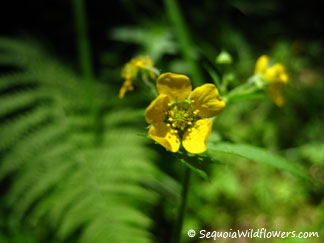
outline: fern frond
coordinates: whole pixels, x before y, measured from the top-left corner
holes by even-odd
[[[17,86],[21,86],[26,85],[35,84],[35,82],[31,76],[27,73],[23,72],[14,72],[16,73],[5,74],[0,76],[0,92],[3,92],[13,87]]]
[[[9,114],[14,112],[21,111],[36,104],[39,98],[40,94],[39,90],[35,90],[31,89],[30,90],[20,91],[13,94],[11,93],[7,95],[3,95],[0,99],[0,117],[2,117]]]
[[[14,144],[20,138],[24,135],[30,130],[46,122],[50,119],[50,115],[48,111],[48,108],[44,107],[39,107],[32,110],[27,113],[18,116],[14,119],[0,125],[0,133],[2,137],[7,139],[0,139],[0,151],[5,150],[9,146]]]
[[[59,240],[66,240],[76,232],[81,232],[78,238],[81,243],[132,242],[154,242],[150,229],[153,223],[149,216],[150,210],[160,195],[145,185],[156,184],[157,178],[168,178],[151,163],[157,155],[146,146],[146,139],[137,135],[144,130],[143,111],[136,111],[114,106],[113,110],[107,90],[96,93],[95,100],[89,100],[88,90],[82,85],[83,81],[72,71],[49,56],[37,45],[15,40],[0,38],[0,64],[16,66],[21,70],[0,77],[0,116],[7,118],[0,125],[0,150],[2,158],[0,165],[0,180],[10,176],[11,185],[4,199],[14,218],[32,227],[41,227],[46,221]],[[101,115],[96,122],[90,107],[94,103],[106,109],[101,111]],[[100,139],[94,139],[99,132],[93,127],[94,122],[100,125]],[[94,83],[96,91],[103,87]]]

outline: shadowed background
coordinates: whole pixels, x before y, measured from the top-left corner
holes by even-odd
[[[1,186],[0,213],[0,242],[170,242],[179,196],[182,166],[174,157],[147,138],[144,111],[151,99],[144,88],[127,93],[123,100],[118,99],[118,91],[123,81],[120,75],[121,67],[136,54],[150,54],[158,70],[187,74],[192,78],[192,71],[184,59],[177,33],[162,1],[133,1],[127,0],[104,3],[100,1],[85,1],[92,63],[95,79],[87,83],[82,76],[78,58],[77,35],[72,1],[52,1],[7,1],[2,4],[0,12],[1,37],[0,42],[0,180]],[[317,231],[324,237],[324,115],[323,40],[323,8],[318,1],[296,1],[292,3],[277,0],[253,1],[178,1],[192,41],[191,50],[204,80],[194,80],[198,83],[212,82],[205,65],[214,66],[218,74],[224,71],[215,65],[215,57],[224,49],[232,55],[233,63],[229,68],[235,77],[230,89],[243,82],[253,74],[256,60],[261,54],[267,54],[287,67],[291,83],[285,88],[286,106],[277,108],[269,99],[231,103],[216,120],[210,140],[252,144],[280,154],[305,170],[312,182],[306,182],[286,172],[240,158],[217,154],[220,164],[208,165],[207,170],[212,182],[206,182],[194,174],[192,179],[182,238],[184,242],[205,242],[188,238],[185,233],[190,229],[218,230],[261,228],[286,231]],[[220,242],[260,242],[317,243],[322,239],[287,239],[266,240],[228,239]]]

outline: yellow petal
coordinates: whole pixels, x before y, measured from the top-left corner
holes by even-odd
[[[120,87],[119,96],[120,99],[124,98],[126,92],[129,91],[133,91],[134,89],[132,82],[130,79],[126,79],[123,84],[121,88]]]
[[[259,73],[264,74],[266,71],[269,63],[269,59],[267,55],[263,55],[259,57],[256,63],[255,68],[255,73]]]
[[[142,55],[138,56],[134,58],[132,58],[131,62],[135,67],[139,69],[140,68],[145,66],[149,67],[153,66],[153,62],[150,58],[149,56],[140,56]]]
[[[282,73],[279,78],[280,78],[281,82],[282,83],[287,84],[289,80],[289,78],[287,74],[286,73]]]
[[[185,132],[182,139],[182,143],[185,149],[189,152],[195,154],[201,153],[206,151],[207,150],[206,143],[212,129],[212,121],[202,119],[197,121],[193,127]]]
[[[287,84],[288,80],[288,76],[283,65],[279,63],[278,63],[266,70],[265,75],[264,77],[266,81],[273,83],[276,83]]]
[[[206,118],[215,116],[221,112],[224,108],[225,107],[225,103],[222,99],[215,85],[211,84],[205,84],[199,87],[198,87],[192,92],[191,97],[192,104],[194,108],[194,109],[199,110],[198,115],[203,118]]]
[[[271,85],[267,88],[267,92],[270,97],[274,102],[277,106],[282,107],[284,104],[284,97],[282,93],[282,85],[278,85],[274,84],[272,85]]]
[[[123,68],[121,74],[121,76],[127,80],[134,79],[137,75],[137,71],[136,67],[132,64],[130,63],[126,63]]]
[[[149,131],[149,135],[153,140],[157,142],[164,147],[172,152],[176,152],[179,150],[180,146],[180,140],[178,134],[174,133],[171,133],[172,129],[165,124],[167,123],[161,122],[157,122],[159,123],[155,123],[150,127]]]
[[[167,95],[170,99],[172,101],[181,101],[186,100],[192,90],[192,88],[190,80],[187,76],[179,74],[169,73],[164,73],[159,76],[159,77],[157,81],[157,87],[159,94],[163,94]]]
[[[156,99],[155,98],[147,108],[145,114],[145,118],[147,123],[151,124],[157,122],[163,122],[166,116],[166,113],[168,109],[168,103],[170,102],[169,98],[165,95],[159,95]]]

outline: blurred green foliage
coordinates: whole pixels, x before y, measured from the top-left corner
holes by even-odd
[[[144,110],[152,99],[147,90],[138,88],[128,93],[123,100],[118,100],[118,91],[123,81],[119,74],[123,64],[138,53],[150,55],[160,70],[193,75],[181,52],[177,31],[165,12],[163,2],[123,0],[111,9],[120,9],[120,21],[113,20],[102,32],[103,42],[98,36],[92,38],[97,79],[92,81],[94,93],[90,92],[83,79],[74,69],[75,59],[60,61],[37,43],[20,39],[0,38],[0,75],[0,179],[1,183],[0,214],[0,242],[20,243],[53,242],[170,242],[178,203],[183,164],[158,145],[147,139]],[[286,106],[278,108],[267,98],[233,102],[215,119],[210,144],[222,142],[237,144],[250,144],[281,155],[293,165],[304,170],[311,181],[305,181],[284,170],[269,166],[273,161],[259,163],[243,158],[215,152],[217,163],[205,165],[210,182],[196,175],[192,176],[183,232],[183,242],[210,242],[187,237],[188,229],[227,231],[231,229],[251,229],[266,228],[270,230],[319,232],[322,238],[296,239],[237,240],[225,239],[218,242],[257,242],[316,243],[324,240],[324,115],[323,36],[318,36],[320,19],[316,4],[296,2],[289,12],[288,20],[284,19],[288,4],[278,0],[254,1],[179,1],[193,46],[190,50],[205,79],[196,82],[227,82],[225,89],[230,90],[247,80],[253,73],[256,59],[263,53],[286,65],[291,83],[285,88]],[[231,55],[232,64],[216,63],[215,59],[224,50]],[[93,13],[89,18],[91,34],[91,19],[96,17]],[[314,14],[305,10],[309,5]],[[102,45],[101,49],[96,46],[97,42]],[[62,51],[58,56],[66,57]]]

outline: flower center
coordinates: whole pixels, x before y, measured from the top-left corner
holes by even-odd
[[[183,102],[169,103],[169,108],[167,112],[166,122],[168,126],[172,128],[171,132],[176,133],[180,131],[188,130],[192,128],[191,127],[199,118],[197,115],[199,111],[198,110],[194,110],[190,102],[189,101],[185,101]]]

